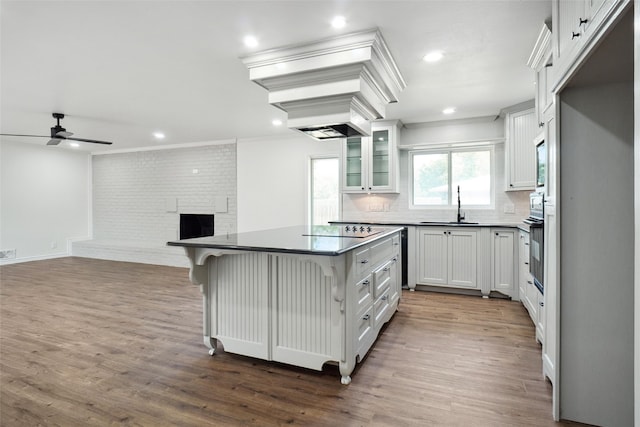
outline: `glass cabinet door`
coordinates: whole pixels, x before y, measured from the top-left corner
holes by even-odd
[[[352,137],[346,139],[346,148],[344,170],[345,170],[344,183],[344,187],[348,189],[353,189],[360,190],[364,189],[365,172],[363,159],[364,139],[360,137]]]
[[[390,144],[389,137],[391,132],[387,129],[380,130],[375,130],[372,132],[371,151],[371,164],[370,183],[371,189],[390,186],[390,169],[391,163]]]

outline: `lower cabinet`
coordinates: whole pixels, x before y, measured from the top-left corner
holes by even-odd
[[[519,288],[516,284],[516,276],[515,272],[518,266],[516,262],[515,249],[516,251],[515,240],[515,231],[508,229],[497,229],[491,228],[492,245],[491,256],[492,254],[491,290],[510,296],[515,300],[519,300]]]
[[[455,287],[473,289],[478,288],[477,275],[477,229],[456,229],[437,227],[418,227],[418,251],[417,255],[418,273],[417,282],[421,284],[436,286]]]
[[[527,310],[532,321],[536,328],[536,340],[542,344],[544,337],[544,298],[542,294],[535,285],[532,277],[529,271],[529,252],[530,236],[528,232],[520,230],[519,235],[519,280],[518,284],[519,288],[521,302]]]

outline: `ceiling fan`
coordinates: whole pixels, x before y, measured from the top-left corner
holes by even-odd
[[[64,140],[80,141],[83,142],[111,145],[112,142],[89,139],[81,138],[77,138],[71,137],[74,133],[67,132],[65,128],[61,127],[60,122],[65,116],[64,114],[60,113],[53,113],[52,116],[57,120],[57,124],[53,127],[50,128],[50,136],[40,135],[7,134],[0,134],[6,136],[40,137],[51,138],[47,143],[47,145],[57,145]]]

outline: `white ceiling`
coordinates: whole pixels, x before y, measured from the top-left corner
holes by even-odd
[[[66,113],[62,125],[79,137],[114,141],[111,147],[83,143],[81,149],[98,151],[265,136],[292,133],[285,126],[275,127],[270,122],[277,117],[286,123],[286,114],[267,103],[267,91],[250,81],[241,57],[257,51],[378,27],[407,83],[398,103],[387,107],[387,118],[410,123],[493,115],[497,115],[502,108],[534,98],[533,72],[525,65],[543,22],[551,17],[551,0],[458,1],[454,0],[401,0],[177,1],[1,1],[0,6],[1,65],[0,84],[0,133],[48,134],[54,122],[51,112]],[[445,58],[437,64],[428,64],[421,59],[430,50],[444,50]],[[348,26],[337,31],[328,24],[334,15],[345,15]],[[245,47],[242,40],[247,33],[255,35],[261,44],[253,49]],[[44,144],[48,139],[4,137],[8,140]],[[150,134],[160,129],[168,136],[159,143]],[[442,116],[441,109],[451,106],[458,108],[454,115]]]

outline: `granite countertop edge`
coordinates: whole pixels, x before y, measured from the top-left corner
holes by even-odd
[[[390,225],[386,229],[374,235],[363,238],[345,240],[346,245],[341,248],[333,250],[319,249],[313,249],[306,247],[292,247],[273,245],[268,245],[242,244],[231,241],[216,241],[216,236],[212,236],[212,239],[206,237],[202,238],[187,239],[178,241],[168,241],[165,245],[170,246],[187,247],[205,249],[214,249],[231,251],[254,252],[262,252],[303,255],[326,256],[338,256],[344,254],[374,241],[386,237],[402,230],[402,227],[398,225]],[[275,242],[277,239],[277,233],[281,230],[286,230],[287,228],[262,230],[257,233],[266,233],[273,234]],[[336,237],[328,237],[317,236],[318,238],[333,239]],[[250,235],[257,232],[239,233],[241,234]],[[300,236],[306,239],[314,236]],[[293,227],[290,227],[296,231],[299,231]],[[235,234],[230,237],[238,236],[239,235]]]
[[[444,226],[449,227],[481,227],[504,228],[516,228],[526,232],[530,231],[529,225],[522,223],[493,223],[489,222],[485,223],[468,223],[464,222],[460,223],[455,222],[423,221],[408,221],[392,220],[388,221],[366,220],[353,221],[343,220],[338,221],[330,221],[331,224],[339,225],[342,224],[353,224],[389,226],[435,226],[440,227]]]

